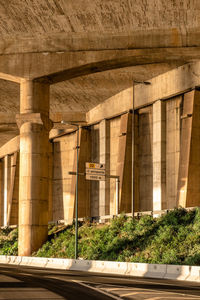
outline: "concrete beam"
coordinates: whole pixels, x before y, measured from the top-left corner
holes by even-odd
[[[9,155],[19,151],[20,147],[20,136],[16,136],[16,137],[12,139],[0,148],[0,158],[2,158],[6,156],[7,155]]]
[[[16,114],[14,113],[10,113],[6,112],[6,113],[4,112],[0,112],[0,125],[5,125],[10,124],[14,125],[16,124],[15,120]]]
[[[171,98],[175,96],[183,93],[195,87],[200,85],[200,62],[198,61],[192,63],[186,64],[168,72],[160,75],[150,80],[151,85],[146,85],[138,84],[135,88],[135,107],[138,108],[152,103],[158,100],[163,99]]]
[[[67,52],[58,52],[54,53],[48,52],[5,55],[0,56],[0,69],[2,73],[11,75],[14,77],[30,79],[37,79],[37,81],[46,82],[51,84],[74,78],[81,76],[113,69],[140,65],[164,63],[173,64],[173,67],[182,65],[191,61],[200,59],[200,47],[179,47],[177,48],[159,48],[137,49],[118,49],[110,50]],[[162,66],[160,66],[160,67],[162,71]]]
[[[21,78],[17,76],[13,76],[9,74],[7,74],[0,72],[0,79],[1,79],[14,82],[16,83],[20,83],[20,82],[22,78]]]
[[[87,113],[86,114],[86,119],[89,125],[90,124],[98,122],[103,119],[108,119],[114,116],[120,115],[123,112],[129,111],[132,107],[133,90],[133,86],[117,94],[98,105]],[[112,108],[112,109],[109,108],[113,107]]]
[[[112,33],[85,32],[71,33],[70,32],[64,33],[51,33],[51,35],[41,35],[38,37],[34,37],[14,39],[1,39],[0,44],[0,54],[18,54],[23,53],[46,52],[81,51],[92,51],[108,49],[108,50],[119,49],[132,49],[172,47],[181,47],[200,46],[199,38],[200,34],[199,27],[188,28],[185,32],[181,28],[177,27],[175,28],[170,28],[162,29],[158,28],[150,29],[146,28],[145,30],[141,29],[136,29],[131,31]]]
[[[178,51],[165,51],[164,48],[162,52],[158,49],[144,50],[143,51],[147,52],[143,55],[139,54],[131,55],[131,53],[126,57],[121,57],[120,53],[114,60],[110,58],[105,60],[106,56],[100,61],[93,62],[89,63],[79,66],[50,74],[33,79],[38,82],[42,82],[50,84],[54,84],[60,82],[72,79],[78,77],[110,70],[134,66],[163,63],[163,62],[168,63],[172,63],[176,62],[178,66],[179,65],[183,64],[190,61],[194,56],[192,53],[183,52],[182,49]],[[195,59],[196,58],[200,59],[200,55],[195,55]]]
[[[61,121],[69,122],[82,123],[86,123],[86,113],[84,112],[80,112],[73,111],[69,112],[54,112],[50,113],[50,118],[54,124],[54,128],[58,128],[59,124],[60,125]]]
[[[171,98],[175,96],[183,93],[190,90],[196,86],[200,86],[200,63],[198,60],[197,62],[186,64],[163,74],[156,77],[147,81],[151,83],[150,85],[139,84],[135,85],[134,97],[135,109],[137,109],[153,103],[158,100]],[[120,115],[121,113],[129,111],[132,107],[133,88],[131,87],[126,89],[110,98],[105,101],[86,113],[86,116],[88,124],[94,123],[99,121],[104,118],[110,118],[116,115]],[[113,107],[111,112],[110,107]]]

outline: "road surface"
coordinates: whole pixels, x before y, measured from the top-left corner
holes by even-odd
[[[200,284],[178,281],[155,279],[151,279],[135,277],[127,277],[116,275],[108,275],[95,273],[49,269],[35,268],[31,267],[0,265],[0,299],[19,300],[42,300],[40,299],[57,300],[65,299],[72,300],[80,300],[101,299],[106,300],[117,299],[124,300],[128,299],[147,300],[180,300],[187,299],[189,300],[200,299]]]

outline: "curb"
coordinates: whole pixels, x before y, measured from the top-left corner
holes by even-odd
[[[18,265],[27,266],[46,268],[52,268],[66,270],[83,271],[101,273],[121,275],[133,276],[153,278],[158,278],[191,281],[200,282],[200,266],[192,266],[174,265],[156,264],[134,263],[121,262],[105,261],[81,260],[54,258],[32,257],[10,256],[6,256],[0,255],[0,264]]]

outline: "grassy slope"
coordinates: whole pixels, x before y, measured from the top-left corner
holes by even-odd
[[[183,209],[177,209],[155,220],[149,216],[145,216],[138,220],[133,220],[122,215],[118,218],[113,219],[110,225],[93,225],[88,223],[82,224],[79,228],[79,256],[84,259],[105,260],[156,263],[179,264],[200,265],[200,209],[188,212]],[[49,235],[49,239],[38,252],[33,255],[37,256],[74,258],[74,226],[70,226],[57,233],[58,227],[50,228]],[[8,229],[0,231],[0,254],[17,255],[17,230],[11,230]]]
[[[110,225],[99,226],[88,224],[83,224],[79,229],[79,256],[84,259],[105,260],[154,263],[179,264],[200,265],[200,209],[188,212],[183,209],[176,209],[158,219],[154,219],[150,216],[145,216],[138,220],[133,220],[124,216],[114,219]],[[49,241],[37,252],[36,256],[73,258],[74,254],[74,226],[69,226],[66,230],[61,233],[56,235]]]

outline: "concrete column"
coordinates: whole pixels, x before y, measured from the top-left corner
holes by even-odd
[[[131,170],[132,156],[131,158],[132,142],[131,130],[132,124],[132,115],[129,113],[125,114],[123,114],[120,119],[120,129],[119,140],[118,151],[117,170],[117,174],[120,178],[120,182],[119,187],[120,187],[119,200],[119,213],[125,212],[130,213],[131,211],[131,179],[132,181],[131,174]]]
[[[35,251],[47,240],[48,212],[49,171],[49,132],[51,125],[49,119],[49,85],[27,80],[21,81],[20,100],[20,113],[17,117],[17,122],[20,129],[20,155],[19,188],[19,243],[18,254],[22,256],[29,256]]]
[[[106,174],[110,174],[110,147],[109,143],[110,141],[109,136],[110,138],[109,121],[107,120],[103,120],[100,122],[99,129],[99,137],[100,141],[99,152],[100,159],[99,162],[106,165]],[[99,186],[100,191],[99,194],[99,216],[103,216],[109,214],[110,212],[109,206],[110,202],[110,180],[108,179],[105,181],[100,181]]]
[[[200,206],[200,157],[199,153],[200,147],[200,90],[194,90],[184,94],[183,108],[181,118],[181,135],[180,156],[179,173],[178,177],[177,198],[177,206],[187,207],[191,207]]]
[[[166,110],[165,103],[159,100],[153,104],[153,211],[160,210],[166,208],[165,201],[166,179]]]

